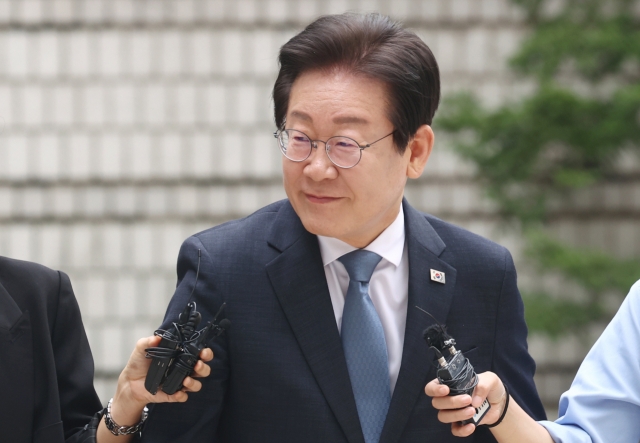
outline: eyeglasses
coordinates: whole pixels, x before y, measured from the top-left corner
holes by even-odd
[[[327,155],[333,164],[341,168],[347,169],[352,168],[358,164],[362,156],[362,150],[368,148],[374,144],[392,135],[395,131],[392,132],[371,143],[361,145],[351,138],[342,136],[335,136],[330,138],[326,141],[316,140],[312,140],[307,135],[300,131],[292,129],[287,129],[274,132],[274,136],[278,141],[279,146],[284,156],[288,159],[295,162],[301,162],[307,159],[310,155],[313,148],[317,148],[319,142],[324,143]]]

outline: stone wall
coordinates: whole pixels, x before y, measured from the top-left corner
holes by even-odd
[[[279,152],[271,135],[274,130],[270,92],[277,70],[276,58],[279,47],[318,15],[349,10],[382,12],[404,21],[429,44],[440,64],[444,94],[470,88],[491,107],[527,93],[532,85],[513,78],[504,65],[526,33],[521,14],[506,0],[0,0],[0,254],[35,261],[69,273],[74,285],[96,361],[96,384],[103,400],[109,399],[115,379],[138,337],[150,334],[161,320],[175,284],[175,262],[182,239],[200,230],[250,213],[268,203],[283,198]],[[473,169],[450,152],[446,137],[438,133],[435,151],[423,178],[408,185],[407,196],[416,207],[510,246],[518,263],[522,260],[517,233],[501,229],[493,207],[473,179]],[[640,188],[634,175],[627,183],[615,183],[578,197],[573,212],[566,210],[558,218],[558,231],[578,244],[591,243],[623,256],[640,256],[639,228]],[[551,413],[587,345],[558,345],[533,337],[533,349],[545,375],[537,380]],[[535,284],[535,274],[524,269],[521,282]],[[590,211],[598,216],[586,221],[579,211]]]

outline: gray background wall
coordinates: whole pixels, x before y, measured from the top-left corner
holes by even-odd
[[[114,382],[137,338],[151,334],[161,320],[175,284],[175,262],[181,241],[192,233],[246,214],[285,196],[281,186],[280,154],[270,133],[274,130],[269,93],[277,71],[276,57],[279,46],[319,15],[350,10],[383,12],[403,21],[428,42],[440,64],[444,94],[470,88],[492,107],[531,91],[531,84],[514,78],[504,65],[527,32],[521,13],[506,0],[173,0],[0,0],[0,254],[38,262],[71,275],[96,361],[96,385],[104,402],[112,395]],[[423,178],[408,185],[406,195],[416,207],[503,243],[511,249],[520,268],[522,285],[566,285],[560,279],[547,279],[541,283],[522,260],[517,232],[498,225],[494,209],[472,177],[473,169],[450,152],[446,137],[438,133],[436,147]],[[635,179],[590,190],[576,197],[574,206],[559,208],[556,226],[559,234],[573,243],[598,245],[620,256],[640,256],[638,166],[631,159],[623,163]],[[552,417],[558,396],[565,389],[592,338],[555,343],[532,336],[531,348],[541,367],[537,382]]]

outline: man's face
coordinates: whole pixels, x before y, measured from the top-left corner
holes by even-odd
[[[313,150],[309,158],[301,162],[293,162],[283,156],[284,187],[288,197],[306,229],[313,234],[334,237],[360,248],[370,243],[392,222],[398,214],[407,177],[411,176],[412,150],[408,148],[402,156],[394,148],[392,135],[363,150],[360,162],[352,169],[342,169],[334,165],[328,157],[323,143],[318,143],[318,148]],[[312,139],[325,141],[334,136],[347,136],[362,144],[370,143],[390,133],[395,129],[385,115],[388,105],[385,85],[378,81],[338,71],[311,71],[302,74],[292,85],[286,119],[286,129],[295,129],[304,133]]]

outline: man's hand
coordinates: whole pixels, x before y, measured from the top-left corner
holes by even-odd
[[[119,376],[118,384],[112,405],[112,417],[115,422],[121,425],[128,425],[137,423],[140,418],[140,414],[144,406],[149,403],[174,402],[185,402],[188,397],[187,392],[198,392],[202,386],[201,382],[192,377],[207,377],[210,373],[210,366],[204,362],[212,360],[213,356],[212,350],[208,348],[203,349],[200,354],[200,359],[195,366],[193,375],[185,378],[183,385],[183,389],[169,396],[160,390],[154,396],[145,389],[144,382],[152,360],[145,358],[145,349],[157,346],[162,338],[155,336],[139,339],[126,366]]]
[[[444,423],[451,423],[451,429],[454,436],[464,437],[470,435],[474,432],[476,427],[472,424],[461,425],[461,421],[471,418],[475,413],[475,408],[479,407],[487,397],[491,407],[479,424],[492,424],[498,420],[504,407],[506,399],[506,392],[502,383],[496,374],[488,371],[478,375],[479,381],[472,396],[467,395],[449,396],[449,388],[441,384],[435,379],[428,383],[425,388],[425,393],[433,398],[432,405],[439,410],[438,419]]]

